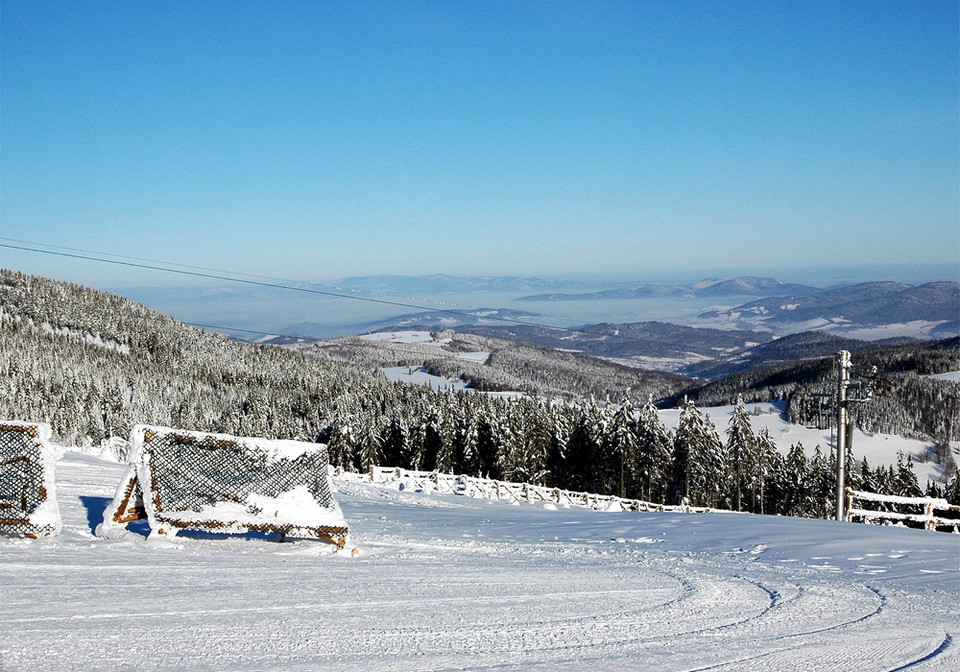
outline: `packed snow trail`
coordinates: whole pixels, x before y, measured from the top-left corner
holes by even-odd
[[[356,558],[315,540],[284,543],[252,538],[98,539],[91,533],[122,475],[124,466],[71,452],[56,464],[64,529],[59,537],[36,541],[0,539],[0,670],[482,670],[486,669],[737,670],[960,670],[960,537],[932,532],[821,521],[729,514],[606,513],[428,495],[339,481],[337,495],[361,554]]]

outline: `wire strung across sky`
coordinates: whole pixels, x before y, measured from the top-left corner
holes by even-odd
[[[35,253],[170,273],[200,278],[218,280],[256,286],[364,302],[419,310],[479,320],[486,320],[521,326],[538,327],[552,331],[592,335],[634,342],[660,345],[659,342],[616,333],[577,328],[573,328],[494,315],[473,313],[465,309],[449,309],[413,303],[384,299],[301,286],[295,281],[180,264],[162,261],[59,246],[49,244],[0,237],[0,247]],[[303,336],[263,332],[229,327],[193,324],[198,327],[234,332],[242,332],[301,339]]]

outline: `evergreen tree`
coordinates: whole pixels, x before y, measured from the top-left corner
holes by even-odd
[[[357,469],[363,473],[369,473],[372,466],[380,466],[382,458],[382,443],[383,433],[382,428],[378,427],[373,419],[369,419],[364,426],[361,439],[359,443],[356,464]]]
[[[778,489],[782,495],[777,512],[783,515],[800,516],[806,515],[805,502],[805,494],[807,490],[809,481],[809,467],[801,442],[791,446],[778,474]]]
[[[640,412],[636,428],[637,440],[637,449],[635,470],[638,477],[638,491],[635,496],[643,500],[651,502],[665,503],[672,497],[669,488],[671,481],[672,459],[671,447],[673,441],[659,417],[651,396]]]
[[[726,430],[727,439],[726,450],[730,466],[730,497],[733,510],[744,511],[744,501],[748,496],[751,502],[755,501],[759,478],[757,438],[754,433],[741,395],[738,395],[737,403]]]
[[[781,459],[775,443],[768,428],[763,428],[756,440],[756,460],[753,472],[750,479],[751,505],[751,511],[762,514],[768,512],[766,488]]]
[[[404,422],[399,417],[393,417],[383,430],[383,436],[381,444],[382,458],[384,466],[397,467],[407,469],[411,468],[411,453],[408,441],[408,432]]]
[[[596,438],[596,428],[585,409],[581,409],[566,441],[563,453],[562,482],[562,487],[570,490],[596,492],[595,481],[596,476],[594,458],[600,451]]]
[[[835,468],[831,466],[818,445],[815,449],[813,458],[809,463],[809,474],[803,499],[805,502],[802,515],[824,519],[834,516],[835,506],[835,485],[836,481]]]
[[[947,484],[945,488],[944,497],[951,504],[956,505],[960,505],[960,473],[955,473],[952,479]]]
[[[608,456],[613,458],[619,474],[615,488],[616,494],[621,497],[631,496],[638,491],[638,476],[636,469],[638,448],[637,429],[633,405],[628,395],[625,395],[618,410],[614,414],[611,428],[608,434],[608,446],[605,452]]]
[[[501,474],[499,464],[499,454],[500,450],[499,435],[493,423],[493,419],[488,417],[486,413],[481,412],[476,419],[476,440],[474,457],[475,461],[474,474],[481,477],[495,479],[501,479]]]
[[[431,412],[416,427],[411,438],[414,470],[433,471],[437,469],[437,460],[443,448],[438,418],[435,412]]]
[[[898,453],[895,483],[895,491],[891,494],[907,497],[921,497],[923,494],[919,486],[913,465],[912,456],[907,456],[905,460],[902,451]]]
[[[678,503],[685,499],[695,506],[717,507],[720,503],[720,497],[723,487],[724,466],[722,444],[713,424],[701,414],[692,401],[687,402],[680,416],[677,432],[674,438],[674,455],[673,478],[674,500]]]

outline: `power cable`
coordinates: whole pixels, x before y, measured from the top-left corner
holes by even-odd
[[[298,292],[407,308],[431,312],[435,312],[476,319],[485,319],[506,322],[513,324],[531,324],[515,319],[484,315],[478,315],[464,310],[444,309],[397,301],[355,295],[341,294],[336,292],[306,287],[234,277],[217,273],[164,267],[142,263],[97,257],[91,255],[39,249],[0,242],[0,247],[56,256],[85,260],[196,277],[205,278]],[[561,327],[546,327],[550,328],[565,329]]]
[[[294,282],[282,278],[237,272],[220,269],[182,264],[140,257],[70,247],[11,238],[1,238],[6,241],[43,248],[49,248],[77,253],[95,254],[104,257],[113,257],[119,259],[127,259],[142,262],[146,262],[187,269],[226,274],[279,282]],[[43,250],[31,250],[41,252]]]
[[[108,256],[122,256],[98,252],[80,254],[85,250],[76,250],[69,252],[50,249],[36,249],[40,246],[52,247],[62,250],[74,249],[40,243],[30,242],[31,247],[0,242],[0,247],[54,256],[84,260],[202,278],[331,297],[406,308],[480,320],[494,321],[514,325],[542,328],[551,331],[592,335],[619,339],[624,341],[647,344],[662,345],[661,342],[614,333],[567,327],[539,322],[526,321],[515,318],[477,314],[461,309],[447,309],[424,305],[357,295],[344,294],[333,291],[280,283],[292,283],[293,281],[272,282],[248,279],[252,277],[265,277],[168,263],[155,260],[140,259],[135,257],[121,257],[128,259],[138,259],[138,261],[126,261],[104,258]],[[170,268],[154,264],[166,264],[182,268]],[[248,277],[232,277],[236,275],[248,275]],[[0,238],[1,241],[14,239]]]

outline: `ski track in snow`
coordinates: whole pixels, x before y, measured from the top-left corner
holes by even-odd
[[[360,556],[330,552],[330,545],[306,540],[283,544],[251,538],[147,540],[137,534],[122,540],[96,540],[91,531],[121,478],[124,466],[70,452],[58,462],[57,481],[64,527],[59,537],[37,541],[0,539],[0,670],[528,670],[960,670],[960,537],[915,530],[772,517],[723,514],[607,513],[398,492],[375,486],[337,481],[338,496]]]

